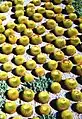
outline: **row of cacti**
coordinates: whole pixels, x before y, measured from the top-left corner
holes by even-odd
[[[73,3],[73,5],[75,9],[79,16],[82,16],[82,0],[62,0],[68,2]],[[5,1],[7,0],[0,0],[0,2]],[[25,1],[26,1],[27,0],[25,0]]]
[[[30,88],[31,88],[36,92],[45,90],[50,86],[48,85],[52,82],[50,78],[41,77],[37,79],[36,80],[36,81],[32,83],[29,83]],[[0,108],[1,110],[4,106],[6,99],[5,93],[7,92],[8,88],[8,86],[6,82],[4,81],[0,81]],[[43,119],[55,119],[55,115],[51,113],[48,115],[42,115],[38,118]],[[24,90],[24,87],[22,87],[18,89],[20,92]],[[27,88],[29,86],[27,85],[26,85]],[[23,83],[23,86],[26,86],[24,85]],[[44,85],[43,86],[43,84],[44,84]]]
[[[36,78],[34,82],[30,83],[25,83],[27,82],[23,83],[22,84],[21,88],[18,89],[19,91],[20,92],[24,90],[24,88],[27,88],[25,87],[32,89],[35,93],[43,91],[48,89],[50,84],[51,84],[52,81],[51,78],[41,77],[37,79]],[[4,104],[6,99],[5,94],[7,92],[8,86],[6,82],[4,81],[0,81],[0,108],[2,108]]]

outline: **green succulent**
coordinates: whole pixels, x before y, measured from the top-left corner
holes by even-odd
[[[72,3],[75,9],[79,16],[82,16],[82,0],[73,0],[73,3]]]
[[[7,91],[8,87],[7,83],[4,81],[0,81],[0,108],[3,108],[3,106],[6,100],[5,92]]]
[[[0,94],[2,95],[3,94],[4,95],[8,88],[8,86],[6,82],[4,81],[0,81]]]
[[[49,115],[42,115],[38,118],[43,119],[56,119],[55,115],[50,113]]]
[[[22,85],[27,87],[31,89],[35,92],[37,93],[38,92],[42,91],[47,90],[52,82],[51,78],[41,77],[37,78],[39,79],[35,79],[35,81],[31,83],[26,83],[26,82],[22,84]]]
[[[0,94],[0,109],[3,108],[6,100],[6,97],[5,96],[1,96]]]

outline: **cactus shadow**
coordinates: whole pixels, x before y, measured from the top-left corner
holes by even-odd
[[[76,104],[78,103],[74,103],[73,105],[72,103],[71,109],[75,112],[77,112],[76,108]]]
[[[36,106],[38,107],[35,107],[35,112],[39,115],[41,115],[39,110],[40,106]]]
[[[53,109],[58,111],[58,109],[56,103],[57,99],[55,99],[51,101],[50,104],[50,105]]]
[[[77,77],[76,79],[78,83],[82,85],[82,77],[80,76],[81,77]]]
[[[71,71],[72,73],[77,75],[76,66],[73,66],[72,70]]]
[[[62,119],[61,116],[61,112],[57,112],[56,115],[56,119]]]
[[[16,110],[19,115],[21,114],[21,113],[20,109],[21,105],[19,105]]]
[[[44,65],[43,63],[43,68],[46,68],[44,69],[49,70],[47,63],[45,63]]]
[[[78,51],[82,52],[82,43],[77,46],[76,47]]]
[[[68,92],[65,94],[66,98],[70,99],[71,101],[75,101],[72,99],[71,92]]]

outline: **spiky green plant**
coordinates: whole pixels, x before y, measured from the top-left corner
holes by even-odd
[[[26,87],[32,89],[35,93],[46,90],[48,89],[52,82],[51,78],[41,77],[37,78],[39,79],[35,79],[35,81],[31,83],[26,83],[26,82],[21,85],[24,87]]]
[[[51,113],[47,115],[42,115],[38,116],[39,118],[40,119],[56,119],[56,115],[52,113]]]
[[[80,16],[82,16],[82,0],[73,0],[73,5],[76,11],[79,15]]]
[[[55,115],[51,113],[48,115],[43,115],[38,118],[42,119],[56,119]]]
[[[0,108],[2,108],[6,100],[6,98],[5,94],[8,88],[8,86],[6,82],[4,81],[0,81]]]

